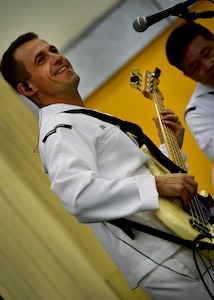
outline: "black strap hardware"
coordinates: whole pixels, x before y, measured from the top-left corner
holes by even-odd
[[[146,225],[137,223],[133,221],[123,218],[115,220],[109,221],[109,223],[118,227],[122,230],[133,240],[134,240],[134,235],[132,229],[140,231],[166,240],[183,246],[191,249],[200,250],[214,250],[214,245],[211,243],[199,241],[202,239],[206,237],[211,239],[213,237],[209,236],[205,236],[204,234],[199,234],[193,241],[184,239],[174,235],[154,228]]]

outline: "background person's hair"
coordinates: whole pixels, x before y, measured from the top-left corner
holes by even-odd
[[[182,65],[182,61],[183,55],[187,47],[192,40],[199,35],[208,40],[214,40],[214,36],[212,32],[210,31],[205,27],[192,21],[187,21],[173,30],[169,36],[166,43],[166,53],[168,60],[170,64],[175,66],[182,71],[184,71]]]
[[[16,91],[17,89],[17,84],[21,82],[23,82],[29,79],[30,75],[27,71],[23,62],[15,59],[14,57],[14,53],[18,47],[27,42],[36,38],[38,38],[38,35],[32,32],[27,33],[20,36],[13,42],[11,44],[7,50],[4,53],[2,57],[0,69],[3,77]]]

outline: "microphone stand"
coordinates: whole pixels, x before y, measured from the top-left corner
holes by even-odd
[[[184,3],[179,3],[176,7],[175,5],[175,9],[172,13],[171,16],[176,16],[181,18],[187,21],[190,21],[195,20],[199,18],[204,18],[202,19],[210,18],[214,17],[214,11],[205,11],[197,13],[198,12],[189,12],[189,9],[187,5],[186,7],[186,2],[182,2]],[[193,2],[192,4],[198,1],[193,0]],[[176,13],[176,10],[178,10],[178,13]]]
[[[209,18],[213,18],[214,16],[214,11],[207,11],[196,13],[198,12],[192,12],[190,13],[187,7],[187,11],[189,12],[185,12],[174,16],[176,16],[179,17],[187,21],[190,21],[195,20],[199,18],[203,18],[204,19]]]

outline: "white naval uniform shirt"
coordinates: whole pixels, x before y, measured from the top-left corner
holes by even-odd
[[[54,104],[40,109],[40,136],[39,140],[40,154],[44,169],[49,174],[52,189],[62,202],[67,211],[74,216],[78,222],[87,223],[123,274],[131,288],[135,288],[143,277],[178,250],[180,246],[138,231],[135,232],[135,239],[131,240],[122,230],[104,221],[130,216],[140,212],[145,224],[161,229],[168,230],[151,212],[159,208],[158,197],[154,176],[150,172],[148,165],[149,158],[144,154],[128,136],[115,126],[84,114],[78,114],[60,113],[66,110],[82,108],[77,106],[62,104]]]
[[[209,86],[199,83],[198,83],[194,92],[186,108],[185,120],[188,126],[198,145],[211,161],[214,162],[214,86]],[[214,167],[213,169],[212,175],[213,183],[214,187]]]

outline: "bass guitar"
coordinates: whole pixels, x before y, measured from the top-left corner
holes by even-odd
[[[157,217],[173,232],[180,237],[192,241],[196,239],[199,234],[203,236],[202,240],[212,244],[214,240],[214,202],[210,194],[206,191],[201,191],[200,193],[195,195],[189,202],[188,206],[183,207],[181,202],[179,199],[159,198],[159,202],[160,208],[154,212]],[[161,116],[160,112],[164,109],[163,97],[158,87],[159,81],[160,71],[157,67],[154,72],[144,71],[141,75],[139,68],[135,67],[131,69],[130,86],[140,91],[148,99],[152,100],[160,123],[162,135],[168,151],[169,157],[176,165],[186,172],[186,167],[176,138],[171,128],[161,122]],[[141,149],[151,157],[150,169],[153,175],[162,175],[160,174],[171,173],[153,157],[145,145]],[[214,250],[210,251],[205,251],[205,255],[214,261]]]

